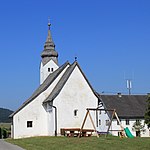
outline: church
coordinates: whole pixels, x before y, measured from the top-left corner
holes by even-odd
[[[134,121],[141,119],[144,121],[144,114],[146,107],[146,96],[123,96],[117,95],[113,96],[101,95],[94,90],[83,72],[76,59],[73,63],[66,62],[60,66],[58,64],[58,53],[55,49],[55,45],[53,41],[50,29],[50,23],[48,23],[48,35],[44,47],[44,49],[41,54],[40,73],[40,85],[30,97],[9,117],[12,117],[11,135],[14,139],[30,137],[39,136],[52,136],[61,135],[61,128],[81,128],[82,124],[88,108],[92,108],[111,109],[116,109],[118,112],[118,116],[122,118],[124,126],[128,126],[131,131]],[[106,132],[108,126],[107,122],[109,122],[111,118],[108,112],[99,112],[98,117],[96,112],[91,113],[91,117],[93,118],[93,122],[96,126],[96,130],[100,132]],[[114,135],[118,135],[120,129],[117,125],[117,120],[114,120],[110,128],[110,132]],[[93,128],[90,120],[88,119],[85,125],[85,128],[89,129]],[[142,136],[149,136],[149,132],[146,127],[146,133]],[[128,124],[125,124],[126,120]],[[133,134],[135,135],[135,131]]]
[[[84,117],[86,113],[86,108],[91,108],[89,107],[96,108],[98,105],[98,97],[90,84],[76,60],[70,64],[67,60],[63,65],[59,66],[58,63],[58,54],[55,49],[55,45],[52,39],[50,28],[50,22],[48,25],[48,35],[44,47],[44,49],[41,54],[41,58],[42,58],[40,66],[40,85],[31,96],[30,98],[25,101],[19,109],[14,112],[11,116],[13,118],[12,125],[12,138],[16,139],[18,138],[22,138],[36,136],[48,136],[59,135],[61,128],[77,127],[81,127]],[[88,122],[87,127],[88,129]]]

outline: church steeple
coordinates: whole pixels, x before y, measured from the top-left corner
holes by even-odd
[[[52,73],[59,68],[58,63],[58,54],[55,50],[55,45],[52,39],[51,33],[50,31],[50,27],[51,25],[49,21],[48,26],[48,34],[44,47],[44,49],[41,54],[42,60],[40,66],[40,83],[41,85],[44,81],[49,75],[50,74]]]
[[[55,50],[55,45],[52,39],[51,32],[50,31],[50,27],[51,25],[49,21],[48,24],[48,35],[44,46],[44,50],[43,50],[41,55],[42,59],[43,66],[44,65],[48,63],[46,62],[48,62],[52,59],[58,66],[58,54]]]

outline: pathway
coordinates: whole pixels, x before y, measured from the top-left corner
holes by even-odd
[[[24,150],[24,149],[16,145],[11,144],[1,139],[0,140],[0,150]]]

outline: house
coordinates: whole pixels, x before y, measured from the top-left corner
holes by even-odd
[[[123,95],[120,93],[116,94],[118,95],[99,95],[99,97],[105,106],[105,109],[115,109],[123,127],[125,128],[128,127],[131,132],[134,136],[138,136],[139,132],[138,131],[134,131],[133,128],[134,123],[137,122],[141,121],[141,124],[145,126],[144,127],[144,130],[146,131],[140,133],[141,135],[141,137],[146,137],[150,136],[150,132],[146,125],[144,125],[144,118],[144,116],[147,105],[146,101],[148,97],[147,95]],[[110,133],[114,135],[118,136],[121,129],[119,123],[116,118],[114,120],[113,118],[112,124],[110,128]],[[103,121],[103,123],[106,126],[105,120],[107,120],[107,117],[104,121],[104,119],[100,114],[99,118],[101,121],[101,125]],[[104,126],[103,124],[102,126]]]
[[[48,25],[48,35],[41,55],[42,59],[40,66],[40,85],[31,96],[31,97],[24,102],[20,108],[15,111],[11,116],[13,121],[12,122],[12,138],[16,139],[18,138],[22,138],[36,136],[47,136],[60,135],[61,128],[80,128],[86,113],[86,108],[95,108],[98,106],[99,98],[97,94],[95,93],[93,89],[76,60],[71,64],[67,62],[60,66],[58,64],[58,54],[55,49],[55,45],[52,39],[50,28],[50,22]],[[87,122],[86,128],[91,128],[92,124]]]

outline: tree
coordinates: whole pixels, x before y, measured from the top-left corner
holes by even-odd
[[[141,120],[136,120],[136,121],[133,125],[132,130],[136,132],[136,136],[139,136],[140,137],[141,130],[143,132],[145,132],[145,128],[144,130],[145,125],[142,125]]]
[[[147,106],[144,118],[145,118],[145,125],[146,123],[149,129],[150,127],[150,96],[149,94],[147,101]]]

